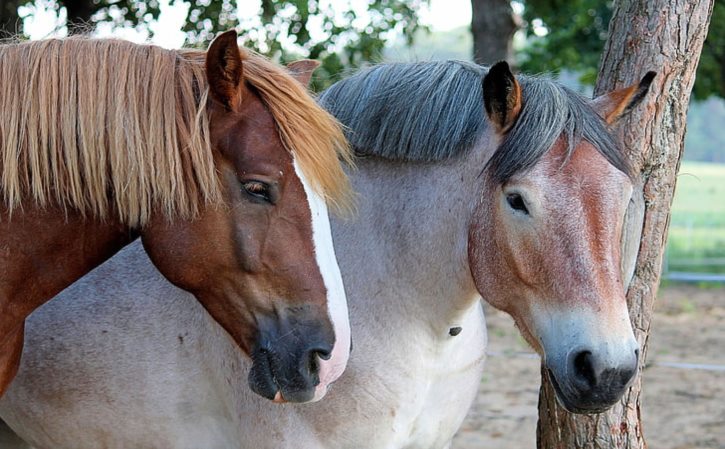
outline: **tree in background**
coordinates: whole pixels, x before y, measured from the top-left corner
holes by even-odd
[[[520,53],[520,66],[522,70],[535,73],[542,72],[559,72],[564,69],[576,72],[580,75],[580,81],[592,86],[596,79],[599,61],[608,33],[608,28],[612,13],[612,2],[596,0],[527,0],[523,15],[527,43]]]
[[[472,15],[471,30],[474,42],[473,55],[476,62],[488,65],[503,59],[513,63],[523,71],[531,73],[571,71],[576,73],[583,84],[593,86],[597,76],[597,68],[608,34],[608,27],[613,14],[614,2],[597,0],[519,0],[512,2],[508,0],[472,0]],[[712,95],[725,98],[725,0],[715,0],[715,4],[710,32],[704,45],[694,90],[695,99],[704,99]],[[520,29],[526,36],[526,43],[518,52],[512,52],[513,35]],[[510,3],[519,3],[524,11],[519,19],[514,13]]]
[[[344,69],[357,68],[367,62],[380,60],[385,43],[397,34],[402,34],[410,44],[417,29],[425,28],[418,23],[418,11],[428,0],[370,0],[363,15],[348,4],[343,8],[334,8],[329,3],[323,8],[319,0],[262,0],[260,11],[261,26],[241,25],[242,34],[247,36],[246,44],[284,63],[305,57],[320,61],[322,66],[316,71],[314,87],[321,88],[338,79]],[[235,3],[230,0],[216,1],[204,6],[203,1],[195,0],[190,10],[189,17],[184,28],[190,42],[205,45],[220,31],[239,26],[235,12]],[[315,30],[322,35],[313,37]]]
[[[476,62],[488,64],[505,59],[529,73],[571,71],[577,73],[585,84],[593,85],[596,78],[596,69],[607,35],[607,28],[612,16],[613,2],[595,0],[472,0],[472,17],[473,55]],[[249,38],[246,44],[284,62],[301,57],[307,57],[320,60],[323,66],[316,72],[318,89],[337,78],[343,69],[358,67],[365,62],[378,60],[385,44],[396,33],[402,34],[410,44],[416,31],[422,28],[417,19],[417,13],[428,0],[370,0],[365,18],[348,5],[341,10],[333,11],[330,5],[322,9],[320,0],[261,0],[260,24],[241,24],[240,31]],[[112,22],[118,26],[131,26],[149,29],[148,24],[159,17],[159,0],[55,0],[56,6],[66,8],[70,33],[85,32],[97,22]],[[716,0],[709,36],[705,43],[694,91],[695,98],[701,99],[714,95],[725,98],[725,0]],[[218,32],[240,25],[236,13],[236,0],[189,0],[189,16],[184,28],[191,43],[203,46]],[[12,35],[21,29],[16,9],[30,0],[3,0],[0,4],[0,35]],[[517,29],[526,34],[526,45],[519,51],[514,53],[512,43]],[[514,13],[511,3],[519,3],[521,17]],[[313,37],[311,28],[322,30],[322,35]]]
[[[595,90],[596,95],[633,84],[648,70],[657,70],[657,75],[644,102],[619,122],[617,130],[636,172],[635,189],[626,220],[625,246],[636,249],[635,271],[626,293],[632,325],[641,348],[640,375],[644,365],[654,301],[658,289],[672,201],[681,158],[683,153],[686,116],[699,58],[707,32],[715,0],[622,0],[616,4]],[[542,370],[542,386],[539,399],[539,423],[537,433],[537,444],[540,449],[577,448],[598,449],[613,448],[646,449],[640,415],[641,374],[619,403],[607,412],[594,415],[571,415],[559,406],[546,371]]]
[[[419,10],[428,0],[370,0],[364,12],[352,7],[348,2],[334,9],[329,3],[316,0],[261,0],[258,23],[239,23],[236,0],[186,0],[190,5],[187,20],[183,28],[187,35],[187,41],[193,45],[206,46],[218,32],[234,28],[240,30],[246,45],[284,63],[295,59],[306,58],[316,59],[323,64],[316,72],[315,87],[324,87],[339,76],[343,69],[358,67],[366,62],[379,59],[386,41],[400,34],[410,43],[416,31],[422,28],[417,19]],[[55,0],[56,7],[66,9],[69,34],[88,32],[99,22],[111,22],[117,26],[129,26],[147,30],[151,34],[150,23],[158,19],[160,12],[159,0]],[[17,14],[17,7],[27,4],[29,0],[4,0],[0,9],[0,32],[6,24],[16,23],[12,16],[4,16],[3,11]],[[14,26],[4,30],[9,33],[16,31]]]
[[[100,14],[95,21],[101,21],[108,17],[110,10],[121,12],[121,17],[117,22],[123,24],[138,24],[148,12],[150,18],[157,18],[160,11],[158,1],[138,2],[131,0],[55,0],[55,7],[66,9],[67,25],[69,34],[75,34],[87,31],[92,27],[92,19],[96,14]],[[22,23],[18,18],[18,8],[33,2],[29,0],[2,0],[0,7],[0,33],[9,36],[22,33]],[[4,18],[3,13],[8,14]]]
[[[614,9],[614,2],[597,0],[524,0],[525,6],[523,17],[527,36],[527,44],[518,55],[521,69],[531,73],[567,70],[578,72],[583,83],[593,85],[597,76],[596,68],[609,33],[608,29]],[[725,0],[715,0],[710,30],[704,45],[694,88],[694,96],[698,99],[704,99],[711,95],[725,98]],[[660,12],[665,13],[670,9],[667,3]],[[686,20],[681,26],[687,26]]]
[[[518,20],[514,13],[510,0],[471,0],[472,12],[471,31],[473,35],[473,60],[480,64],[490,64],[503,60],[514,63],[513,44],[513,37],[519,26]]]
[[[513,0],[512,4],[518,3],[516,10],[521,15],[517,18],[512,10],[504,8],[501,3],[509,4],[508,0],[471,0],[473,13],[471,30],[475,42],[484,41],[498,42],[499,52],[483,52],[474,48],[475,60],[479,63],[490,64],[502,59],[512,62],[524,72],[533,73],[552,72],[556,73],[567,72],[579,78],[579,82],[586,86],[593,86],[597,77],[597,68],[609,33],[608,29],[614,8],[614,1],[588,0]],[[703,47],[692,96],[699,101],[713,97],[725,98],[725,0],[715,0],[709,33]],[[725,131],[716,125],[725,117],[725,104],[717,98],[711,98],[706,102],[694,103],[688,122],[687,159],[714,162],[725,162],[721,146]],[[518,29],[524,45],[512,54],[502,50],[510,46],[512,37]],[[517,28],[512,31],[511,24],[516,24]],[[505,36],[506,44],[499,43]],[[683,18],[683,27],[688,24]],[[483,23],[485,27],[475,25]]]

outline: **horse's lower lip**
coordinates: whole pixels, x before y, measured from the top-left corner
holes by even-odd
[[[547,368],[548,376],[551,383],[555,391],[555,392],[557,399],[560,403],[560,404],[566,408],[566,405],[562,403],[564,402],[563,398],[563,394],[559,385],[554,375],[554,374],[550,368]]]
[[[278,390],[275,395],[272,402],[282,404],[288,402],[284,399],[280,390]]]
[[[558,403],[570,413],[581,414],[594,414],[606,411],[610,407],[603,406],[601,407],[585,408],[578,407],[572,404],[568,401],[556,379],[552,370],[547,367],[547,372],[548,372],[550,381],[555,391],[555,395]]]

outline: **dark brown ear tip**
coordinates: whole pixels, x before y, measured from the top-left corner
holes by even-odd
[[[238,33],[234,30],[228,30],[218,35],[211,43],[209,48],[216,47],[221,48],[236,42],[238,38]]]
[[[236,41],[237,37],[238,39],[238,34],[236,30],[232,29],[224,32],[220,34],[219,38],[229,39],[233,39]]]
[[[505,61],[503,60],[497,62],[493,65],[491,67],[489,70],[489,74],[510,74],[511,72],[509,64]]]
[[[505,61],[499,61],[489,68],[488,72],[485,76],[483,82],[484,92],[490,89],[494,89],[502,83],[508,85],[513,84],[515,78],[507,62]]]

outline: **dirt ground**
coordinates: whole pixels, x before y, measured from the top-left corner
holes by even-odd
[[[694,286],[679,285],[662,287],[656,306],[643,381],[642,412],[645,437],[651,449],[725,449],[725,288],[702,289]],[[490,345],[490,354],[475,404],[453,443],[453,449],[522,449],[535,447],[539,377],[539,360],[522,340],[509,317],[486,306]],[[710,369],[680,368],[664,366],[672,362],[680,364],[707,364]]]

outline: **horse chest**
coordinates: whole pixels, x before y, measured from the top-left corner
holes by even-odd
[[[479,306],[477,304],[464,320],[460,334],[448,337],[427,354],[427,358],[411,364],[416,370],[400,388],[400,392],[404,392],[390,410],[393,419],[390,440],[379,447],[389,449],[438,449],[446,447],[464,419],[476,394],[480,380],[485,358],[486,338],[485,323]]]

